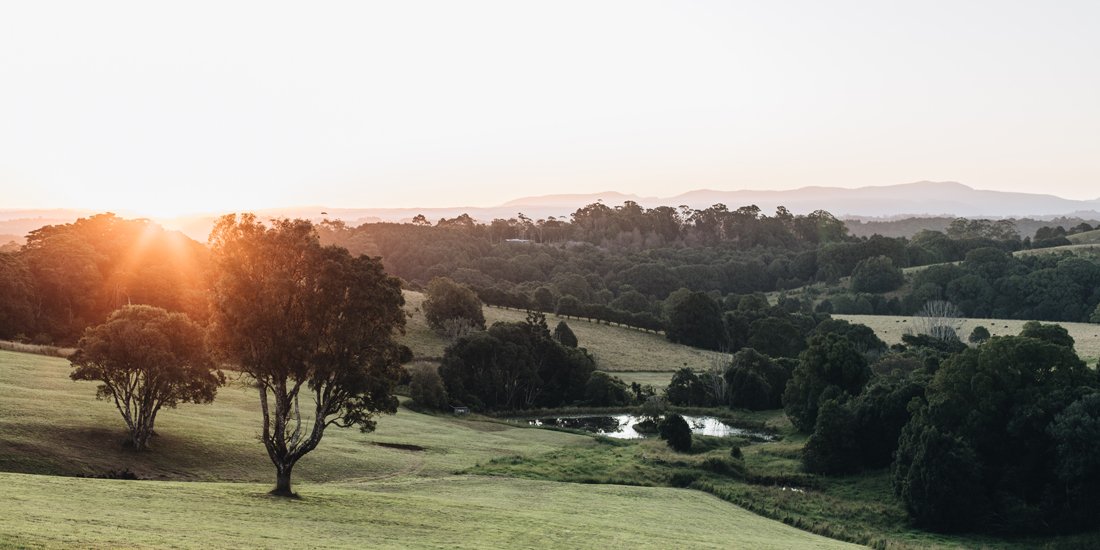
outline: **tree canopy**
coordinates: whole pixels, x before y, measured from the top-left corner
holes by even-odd
[[[129,443],[137,450],[145,450],[153,433],[156,416],[162,407],[173,408],[181,403],[208,403],[213,401],[218,387],[225,383],[225,376],[216,369],[206,350],[203,329],[184,315],[149,306],[126,306],[112,313],[105,323],[88,329],[78,343],[78,349],[71,359],[73,380],[91,380],[100,382],[96,397],[113,400],[129,431]]]
[[[427,297],[422,306],[429,325],[438,330],[442,330],[447,321],[457,319],[465,319],[478,328],[484,329],[485,321],[482,309],[482,302],[478,297],[469,287],[459,284],[448,278],[440,277],[432,280],[427,287],[426,293]]]
[[[374,430],[376,414],[396,412],[398,402],[392,391],[399,377],[399,365],[412,354],[394,340],[394,334],[403,331],[405,318],[399,280],[386,275],[379,261],[365,256],[353,257],[343,248],[321,246],[312,223],[300,220],[275,220],[267,227],[252,215],[226,216],[219,220],[210,238],[214,267],[212,331],[219,355],[252,378],[258,389],[263,423],[261,439],[277,471],[276,495],[291,495],[291,472],[298,460],[317,447],[328,425],[356,426],[365,431]],[[308,392],[303,413],[301,393]]]
[[[998,532],[1038,532],[1092,525],[1091,513],[1079,514],[1068,506],[1073,495],[1058,474],[1067,475],[1080,455],[1075,452],[1058,456],[1059,437],[1067,437],[1066,424],[1057,420],[1065,410],[1064,422],[1090,423],[1091,400],[1070,411],[1068,406],[1097,390],[1099,377],[1078,358],[1071,348],[1031,337],[997,337],[976,348],[970,348],[942,363],[927,391],[927,399],[901,433],[894,469],[894,488],[919,526],[944,531],[971,529]],[[1063,450],[1075,448],[1071,442]]]

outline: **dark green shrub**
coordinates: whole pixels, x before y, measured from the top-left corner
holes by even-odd
[[[968,338],[969,343],[980,344],[990,339],[991,335],[988,329],[979,325],[973,329]]]
[[[670,486],[684,488],[688,487],[698,480],[700,476],[699,472],[691,471],[677,471],[671,475],[668,482]]]
[[[799,365],[795,368],[791,381],[787,384],[783,400],[786,413],[796,428],[804,432],[812,431],[816,422],[820,402],[824,401],[827,392],[833,394],[858,395],[871,376],[871,371],[864,357],[848,339],[835,333],[813,336],[808,347],[800,356]]]
[[[441,410],[448,406],[448,400],[446,390],[436,364],[428,363],[420,363],[408,368],[410,378],[409,383],[409,394],[414,403],[425,408]]]
[[[556,340],[564,346],[574,348],[578,347],[578,339],[565,321],[560,321],[555,328],[553,335]]]
[[[658,432],[661,439],[666,441],[670,448],[678,452],[687,452],[691,450],[692,444],[692,432],[690,427],[684,418],[678,414],[669,414],[658,425]]]
[[[602,371],[594,371],[585,385],[585,400],[589,405],[598,406],[621,406],[630,404],[632,400],[631,392],[625,383],[620,379]]]

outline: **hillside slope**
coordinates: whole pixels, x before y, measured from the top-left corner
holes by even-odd
[[[699,370],[708,367],[714,358],[720,354],[670,342],[662,335],[623,327],[600,324],[578,319],[567,319],[548,313],[547,322],[552,330],[559,321],[565,320],[578,338],[580,346],[584,347],[595,357],[600,370],[615,372],[647,371],[652,372],[671,372],[686,366]],[[422,293],[405,291],[406,309],[410,314],[404,343],[409,346],[417,357],[437,358],[441,356],[448,342],[428,326],[421,308],[425,298]],[[487,326],[497,321],[522,322],[526,317],[526,312],[493,307],[484,307]]]
[[[295,471],[301,501],[268,498],[273,469],[257,439],[259,413],[253,389],[239,382],[222,389],[213,405],[187,405],[161,413],[151,451],[135,453],[122,448],[123,425],[112,405],[94,398],[95,384],[68,380],[69,364],[65,359],[0,351],[0,473],[7,497],[0,500],[0,547],[340,547],[557,548],[561,547],[840,548],[849,546],[753,514],[700,492],[679,489],[607,486],[454,475],[492,457],[536,454],[562,448],[600,445],[591,437],[464,418],[418,414],[402,408],[396,415],[381,417],[376,433],[330,427],[320,447],[303,459]],[[91,479],[67,476],[96,475],[127,469],[150,481]]]

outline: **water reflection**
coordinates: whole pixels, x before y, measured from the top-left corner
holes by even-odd
[[[634,439],[646,437],[652,434],[636,430],[636,425],[646,419],[646,417],[626,414],[607,416],[576,416],[540,418],[526,420],[531,425],[576,429],[620,439]],[[714,417],[704,416],[683,416],[695,434],[720,437],[733,436],[745,436],[769,441],[776,438],[773,434],[731,426]]]

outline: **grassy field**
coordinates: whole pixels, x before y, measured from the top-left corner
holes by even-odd
[[[68,362],[63,359],[0,351],[0,467],[0,471],[66,475],[95,475],[111,470],[128,469],[145,479],[268,482],[274,471],[259,440],[260,420],[258,397],[240,381],[221,389],[213,405],[187,405],[161,411],[158,417],[152,452],[135,454],[121,447],[123,422],[111,402],[95,400],[95,383],[70,381]],[[592,444],[591,438],[564,433],[515,427],[500,423],[421,414],[403,408],[395,415],[382,417],[376,432],[365,434],[353,429],[328,429],[323,444],[294,468],[297,481],[325,481],[384,478],[404,474],[443,475],[501,454],[545,451],[563,446]],[[412,452],[379,445],[380,442],[420,446],[424,451]]]
[[[665,371],[632,371],[630,372],[615,372],[614,375],[622,379],[628,384],[636,382],[642,385],[650,385],[659,391],[667,387],[671,380],[672,373]]]
[[[291,501],[266,497],[274,472],[257,438],[259,414],[254,392],[240,381],[222,389],[213,405],[187,405],[160,413],[151,452],[135,453],[122,448],[122,422],[110,403],[94,400],[94,383],[69,381],[67,360],[0,350],[0,472],[7,496],[0,503],[0,547],[275,547],[298,546],[351,547],[443,547],[530,548],[563,547],[841,548],[845,545],[754,514],[701,492],[663,487],[620,487],[458,474],[502,456],[521,457],[603,446],[594,437],[515,426],[485,419],[424,415],[403,408],[395,415],[380,418],[378,431],[367,435],[352,429],[330,428],[319,448],[304,458],[295,469],[296,488],[304,499]],[[90,479],[69,476],[101,474],[129,469],[145,481]]]
[[[1075,244],[1044,248],[1020,250],[1013,253],[1016,257],[1025,256],[1051,254],[1067,252],[1075,255],[1088,256],[1094,256],[1100,253],[1100,244],[1090,243],[1084,243],[1082,244]]]
[[[407,479],[357,484],[327,484],[310,487],[309,497],[295,502],[266,496],[267,485],[232,483],[197,483],[95,480],[0,473],[7,497],[0,504],[0,546],[29,547],[159,547],[208,548],[212,547],[481,548],[842,548],[852,546],[811,534],[756,515],[700,492],[667,488],[598,486],[499,478],[456,476],[434,479]]]
[[[1067,237],[1068,240],[1075,244],[1100,244],[1100,229],[1092,231],[1074,234]]]
[[[709,366],[714,356],[718,354],[670,342],[662,335],[622,327],[599,324],[577,319],[566,319],[553,315],[547,315],[547,322],[551,328],[564,319],[579,339],[580,346],[585,347],[596,358],[598,369],[616,372],[642,371],[659,372],[671,372],[686,366],[699,371]],[[404,343],[412,349],[417,357],[441,357],[447,342],[429,327],[420,308],[425,296],[421,293],[405,291],[406,309],[410,314]],[[486,306],[484,312],[487,325],[499,321],[523,321],[526,317],[526,312]]]
[[[800,456],[806,437],[795,432],[781,410],[755,413],[755,419],[781,431],[783,440],[742,446],[743,460],[729,458],[730,441],[713,438],[695,438],[696,449],[691,455],[672,452],[662,441],[611,442],[596,446],[562,448],[542,454],[500,458],[473,468],[470,472],[542,480],[647,485],[677,483],[707,492],[761,514],[821,534],[887,549],[933,548],[1000,548],[1011,549],[1050,548],[1095,548],[1100,542],[1100,534],[1088,533],[1071,536],[1037,539],[1002,539],[985,536],[961,535],[940,535],[911,528],[903,505],[893,496],[890,472],[886,469],[853,476],[835,477],[814,476],[801,471]]]
[[[859,315],[836,314],[832,317],[869,326],[887,344],[899,343],[903,334],[909,329],[913,321],[913,317],[896,316]],[[1057,322],[1056,324],[1063,326],[1075,340],[1077,353],[1088,362],[1093,363],[1100,357],[1100,324]],[[986,327],[993,336],[1018,335],[1026,320],[974,319],[962,319],[960,335],[964,340],[968,337],[973,328],[980,325]]]

